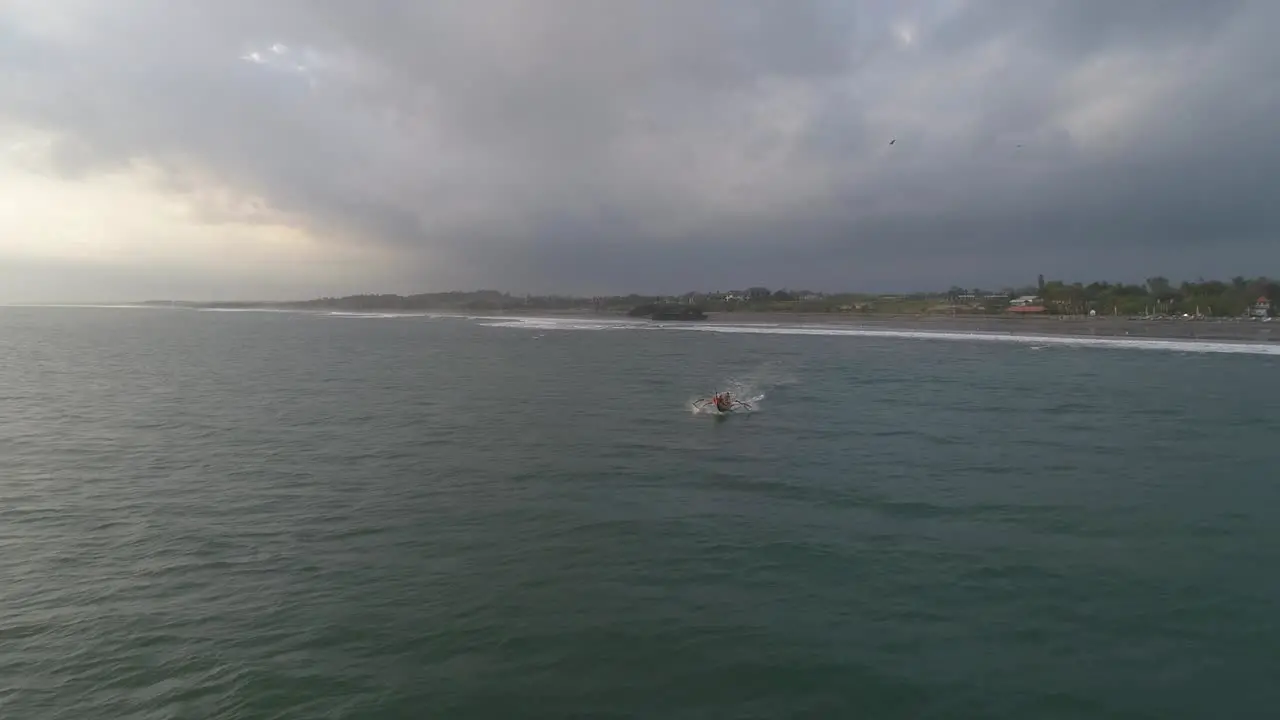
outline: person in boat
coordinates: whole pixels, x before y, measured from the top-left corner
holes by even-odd
[[[751,405],[748,403],[735,398],[728,391],[715,394],[710,401],[716,408],[719,412],[728,412],[738,408],[751,409]]]
[[[749,404],[734,398],[728,391],[716,393],[709,398],[698,400],[694,405],[704,405],[708,404],[714,407],[718,412],[728,412],[736,408],[751,408]]]

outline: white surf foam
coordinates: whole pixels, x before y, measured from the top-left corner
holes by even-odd
[[[1011,343],[1050,346],[1093,347],[1119,349],[1159,350],[1180,352],[1273,355],[1280,355],[1280,344],[1273,345],[1261,343],[1092,337],[1008,334],[849,328],[792,326],[788,327],[764,328],[703,326],[689,329],[710,332],[752,334],[869,337],[878,337],[904,339]]]
[[[196,308],[198,312],[221,313],[259,313],[282,314],[295,314],[303,311],[288,309],[262,308]]]
[[[490,318],[479,318],[481,326],[499,328],[511,328],[531,330],[544,330],[583,331],[657,329],[662,329],[645,321],[615,320],[596,320],[573,318],[559,318],[525,317],[506,319]]]
[[[426,313],[393,313],[359,312],[335,311],[325,314],[329,317],[357,319],[394,319],[415,318],[434,317]]]
[[[739,323],[735,324],[703,323],[656,324],[645,321],[615,320],[608,321],[571,318],[521,318],[493,321],[494,317],[480,323],[486,327],[549,330],[573,330],[584,331],[617,330],[681,331],[732,334],[777,335],[834,337],[865,337],[962,342],[998,342],[1046,347],[1055,346],[1196,353],[1242,354],[1280,356],[1280,343],[1274,344],[1233,341],[1184,340],[1120,337],[1093,337],[981,332],[936,331],[853,327],[829,324],[799,325]]]

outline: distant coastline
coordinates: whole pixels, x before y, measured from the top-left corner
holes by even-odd
[[[912,318],[979,318],[995,320],[1024,315],[1020,319],[1076,317],[1147,319],[1264,319],[1272,316],[1271,300],[1280,297],[1280,284],[1265,277],[1174,283],[1162,277],[1151,277],[1143,284],[1096,282],[1087,284],[1045,279],[1042,275],[1034,285],[996,290],[954,287],[945,291],[899,294],[833,293],[759,287],[722,291],[693,291],[678,295],[624,295],[587,297],[567,295],[519,295],[493,290],[457,291],[406,295],[366,294],[283,302],[194,302],[154,301],[145,304],[203,308],[317,310],[356,312],[438,312],[524,314],[554,313],[635,314],[640,308],[660,308],[664,313],[707,314],[713,318],[756,316],[764,314],[874,320]]]
[[[722,324],[823,324],[866,328],[942,332],[1006,333],[1025,335],[1059,335],[1272,343],[1280,339],[1280,323],[1274,323],[1270,298],[1280,296],[1280,284],[1265,278],[1173,284],[1163,277],[1150,278],[1142,285],[1048,281],[1041,277],[1034,286],[996,291],[954,287],[945,292],[896,295],[773,290],[759,286],[735,291],[691,292],[676,296],[622,295],[618,296],[516,295],[494,290],[461,291],[407,295],[367,294],[285,302],[214,302],[148,301],[144,305],[204,309],[455,315],[492,317],[552,317],[640,319],[653,322],[694,320]]]
[[[764,325],[821,326],[856,329],[946,333],[995,333],[1028,336],[1081,337],[1264,343],[1280,342],[1280,322],[1241,318],[1154,318],[1115,316],[1037,316],[894,314],[861,315],[857,314],[749,311],[707,313],[703,323],[715,325]],[[520,318],[556,318],[586,320],[613,318],[619,321],[665,324],[670,323],[631,316],[625,311],[608,311],[533,309],[516,308],[496,311],[475,311],[450,309],[414,310],[389,308],[356,310],[312,306],[300,307],[290,303],[186,303],[150,302],[143,305],[212,310],[276,310],[320,313],[335,312],[358,314],[419,316],[425,313],[438,316],[505,319]]]

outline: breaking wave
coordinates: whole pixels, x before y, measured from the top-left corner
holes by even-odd
[[[325,314],[328,317],[358,319],[393,319],[416,318],[432,318],[437,316],[427,313],[397,313],[363,312],[334,311]]]
[[[551,331],[581,331],[662,329],[662,325],[656,325],[647,321],[619,320],[598,320],[528,317],[510,319],[504,318],[482,317],[469,319],[480,321],[479,324],[485,327]]]
[[[339,319],[388,319],[425,318],[474,322],[483,327],[544,332],[575,331],[601,331],[696,332],[728,334],[795,336],[888,338],[925,341],[978,342],[1017,344],[1041,350],[1053,347],[1067,347],[1157,351],[1187,353],[1280,356],[1280,343],[1120,337],[1110,337],[874,328],[832,324],[702,322],[698,323],[665,323],[625,318],[509,317],[441,312],[364,312],[271,308],[194,308],[178,306],[126,304],[113,305],[105,304],[57,305],[23,304],[3,307],[27,307],[180,310],[214,313],[243,313],[298,314]]]
[[[212,313],[257,313],[280,314],[297,314],[299,311],[288,309],[264,308],[195,308],[197,312]]]
[[[494,318],[483,318],[481,324],[487,327],[534,330],[575,331],[625,330],[702,332],[728,334],[777,335],[833,337],[866,337],[963,342],[990,342],[1020,344],[1042,347],[1057,346],[1196,353],[1242,354],[1280,356],[1280,344],[1271,344],[1244,342],[1073,336],[868,328],[829,325],[771,324],[673,323],[667,324],[644,321],[580,319],[574,318],[521,318],[484,322]]]

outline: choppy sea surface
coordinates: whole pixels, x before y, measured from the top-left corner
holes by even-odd
[[[17,719],[160,718],[1277,718],[1280,706],[1280,349],[1264,345],[867,332],[818,326],[665,326],[609,320],[509,319],[100,308],[0,308],[0,718]],[[727,419],[691,410],[694,399],[725,387],[754,405]]]

